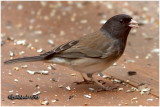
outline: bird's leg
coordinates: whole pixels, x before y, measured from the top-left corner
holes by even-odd
[[[104,86],[106,83],[105,81],[101,80],[96,80],[95,78],[91,78],[93,79],[94,82],[95,80],[95,83],[98,83],[96,84],[100,86],[103,87],[97,90],[96,91],[96,92],[105,91],[113,91],[119,87],[120,86],[113,86],[115,87],[111,86],[106,86],[108,87]]]
[[[92,81],[92,74],[87,74],[87,77],[91,79],[90,80],[86,79],[87,78],[83,75],[85,74],[80,73],[83,79],[83,81],[79,82],[75,82],[73,83],[80,84],[94,84],[96,82]]]

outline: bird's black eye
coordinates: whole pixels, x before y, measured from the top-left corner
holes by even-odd
[[[124,23],[124,21],[122,20],[120,20],[120,23]]]

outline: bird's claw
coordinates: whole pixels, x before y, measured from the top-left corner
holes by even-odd
[[[113,86],[115,87],[108,86],[106,87],[104,87],[96,90],[96,92],[107,91],[116,91],[114,90],[118,89],[119,86]]]
[[[83,81],[79,82],[72,82],[78,85],[81,84],[94,84],[96,82],[92,81]]]

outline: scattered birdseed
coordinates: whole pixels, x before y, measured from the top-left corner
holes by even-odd
[[[27,70],[28,73],[32,75],[36,73],[33,71]]]
[[[50,103],[46,100],[45,100],[41,102],[41,105],[48,105]]]
[[[48,16],[44,16],[44,20],[46,21],[50,19],[49,18]]]
[[[109,77],[105,75],[101,76],[105,79],[109,78]]]
[[[15,104],[15,102],[12,102],[12,104]]]
[[[26,44],[26,40],[19,40],[15,43],[18,45],[25,45]]]
[[[139,56],[135,56],[136,59],[139,59]]]
[[[76,74],[71,74],[71,76],[76,76]]]
[[[10,53],[10,57],[13,57],[15,55],[11,50]]]
[[[13,91],[14,90],[10,90],[9,93],[12,93]]]
[[[145,88],[140,90],[142,91],[139,93],[144,94],[149,94],[150,92],[150,88]]]
[[[117,63],[114,63],[113,66],[117,66]]]
[[[46,67],[50,70],[53,68],[50,66]]]
[[[121,83],[121,81],[116,79],[114,79],[113,82],[120,83]]]
[[[70,95],[68,99],[70,99],[74,97],[72,94],[71,97]]]
[[[39,40],[37,39],[33,40],[37,43]]]
[[[136,75],[136,72],[134,71],[128,71],[128,74],[129,76]]]
[[[84,24],[88,22],[86,19],[84,19],[79,22],[83,24]]]
[[[134,60],[125,60],[126,63],[131,62],[129,63],[134,63],[136,61]]]
[[[125,81],[128,83],[131,81],[127,80]]]
[[[154,49],[150,52],[155,53],[159,53],[160,51],[158,48],[156,49]]]
[[[100,24],[105,24],[107,21],[106,20],[102,20],[101,19]]]
[[[55,100],[51,100],[51,102],[55,103],[57,101]]]
[[[36,51],[39,53],[43,52],[43,49],[41,48]]]
[[[112,4],[108,3],[106,5],[108,9],[112,9],[113,8]]]
[[[32,75],[35,74],[42,74],[46,75],[50,72],[48,71],[43,70],[41,71],[33,71],[27,70],[28,73]]]
[[[18,80],[16,79],[13,80],[16,82],[18,82]]]
[[[84,95],[85,97],[91,99],[91,96],[89,95]]]
[[[45,1],[40,1],[40,3],[44,8],[47,4],[47,2]]]
[[[49,38],[48,42],[50,45],[54,45],[54,44],[53,40],[50,40]]]
[[[117,89],[120,91],[121,91],[124,89],[122,88]]]
[[[65,32],[61,30],[60,32],[60,36],[66,35],[65,34]]]
[[[48,75],[47,74],[50,72],[48,71],[43,71],[45,70],[39,72],[42,74]]]
[[[149,59],[151,56],[151,54],[149,52],[145,57],[145,59]]]
[[[70,91],[71,90],[70,86],[67,86],[66,89]]]
[[[41,30],[36,30],[38,31],[34,31],[34,34],[40,34],[38,35],[42,34],[42,31]]]
[[[17,67],[12,68],[17,71],[20,69]]]
[[[102,73],[98,73],[98,76],[102,77],[104,75]]]
[[[31,95],[36,95],[40,94],[40,91],[36,92],[35,92]]]
[[[19,4],[17,7],[18,10],[22,10],[23,9],[23,5]]]
[[[131,99],[133,100],[137,100],[139,98],[135,97],[133,98]]]
[[[64,86],[62,85],[60,85],[57,87],[61,88]],[[66,88],[67,90],[67,87]]]
[[[8,75],[12,76],[12,73],[10,72],[9,71]]]
[[[29,66],[27,65],[22,65],[21,68],[27,68]]]
[[[147,101],[153,101],[153,99],[147,99]]]
[[[131,87],[131,90],[134,91],[138,91],[138,89],[134,87]]]
[[[148,10],[148,8],[147,7],[143,7],[142,11],[143,10],[145,12],[149,11]]]
[[[94,88],[89,88],[89,90],[94,91]]]
[[[23,51],[19,52],[19,55],[21,55],[25,53],[26,52]]]

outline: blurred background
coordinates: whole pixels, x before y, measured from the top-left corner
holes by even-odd
[[[60,1],[40,2],[36,1],[32,2],[7,1],[3,1],[1,5],[1,31],[2,69],[2,92],[2,105],[41,105],[43,100],[48,101],[48,105],[59,105],[61,106],[66,105],[84,106],[82,105],[96,106],[141,105],[158,105],[159,87],[159,81],[158,72],[159,68],[158,55],[159,49],[158,45],[159,37],[159,11],[158,2],[144,1],[140,1],[136,2],[132,1],[128,2],[116,1],[112,2],[104,1],[81,1],[77,2],[71,1]],[[103,72],[103,74],[114,76],[116,78],[125,81],[129,80],[131,85],[124,86],[120,84],[124,90],[118,92],[103,92],[97,93],[91,92],[88,88],[97,86],[87,85],[76,86],[78,85],[72,85],[73,82],[82,80],[80,75],[76,72],[58,65],[53,65],[56,69],[49,69],[50,64],[46,64],[42,62],[17,64],[9,65],[4,65],[3,62],[9,59],[36,55],[46,52],[61,44],[78,38],[86,34],[96,31],[105,23],[107,19],[118,14],[128,14],[142,25],[137,29],[132,29],[128,38],[126,49],[121,59],[111,67]],[[31,95],[35,92],[40,90],[41,91],[39,100],[8,100],[7,96],[11,94],[27,95]],[[138,92],[128,93],[125,92],[133,86],[138,87],[136,86],[141,83],[145,83],[150,87],[151,91],[149,95],[142,95]],[[49,71],[49,75],[40,75],[42,74],[32,75],[28,74],[25,70],[32,70],[36,71],[45,69]],[[136,71],[138,75],[128,76],[127,71]],[[66,90],[67,85],[71,87],[72,91]],[[91,95],[91,99],[84,97],[84,95]],[[136,101],[132,101],[130,100],[136,97]],[[56,79],[57,82],[53,82],[52,78]],[[22,67],[22,65],[27,65],[27,67]],[[37,84],[41,88],[37,89]],[[62,84],[62,88],[58,87]],[[14,80],[18,80],[18,83]],[[126,98],[123,98],[125,94]],[[70,75],[75,74],[76,76]],[[153,100],[146,100],[151,99]]]

